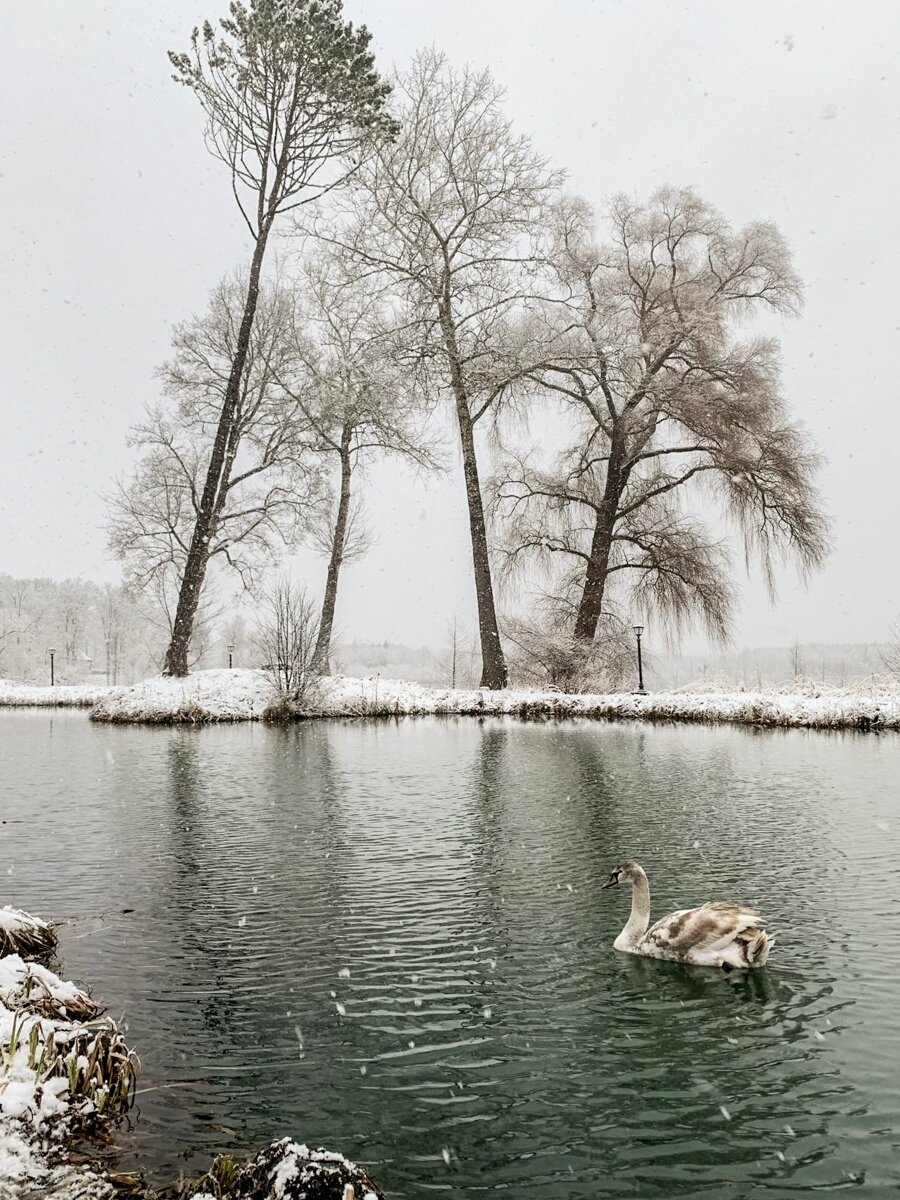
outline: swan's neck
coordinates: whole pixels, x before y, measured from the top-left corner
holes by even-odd
[[[650,897],[649,884],[645,873],[642,869],[632,885],[632,905],[629,919],[619,937],[616,941],[616,945],[622,948],[636,945],[646,932],[649,926],[650,914]]]

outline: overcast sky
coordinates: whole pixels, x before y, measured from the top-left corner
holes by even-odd
[[[643,197],[661,184],[692,185],[736,224],[758,218],[775,221],[788,239],[806,289],[806,311],[783,329],[785,394],[827,459],[821,483],[834,521],[835,549],[828,567],[803,590],[791,569],[780,574],[779,602],[771,607],[758,574],[740,574],[743,598],[735,645],[882,639],[900,612],[900,375],[900,280],[896,216],[900,202],[900,7],[875,1],[742,4],[720,0],[554,0],[460,0],[437,6],[414,0],[348,0],[346,11],[372,28],[380,67],[403,66],[417,47],[433,43],[455,64],[488,65],[508,92],[508,113],[547,156],[570,171],[570,187],[597,203],[620,189]],[[119,571],[104,549],[102,490],[128,466],[127,432],[157,389],[153,368],[167,356],[172,323],[202,309],[209,287],[248,255],[225,170],[203,150],[201,113],[190,93],[172,83],[165,51],[186,48],[194,23],[221,15],[226,3],[35,0],[5,5],[1,72],[4,120],[0,124],[0,211],[2,218],[0,377],[0,573],[116,580]],[[343,637],[439,644],[452,612],[474,624],[474,594],[463,493],[456,461],[447,480],[427,485],[393,467],[375,472],[369,511],[378,542],[365,560],[347,570],[337,617]],[[304,557],[313,586],[321,587],[322,565]]]

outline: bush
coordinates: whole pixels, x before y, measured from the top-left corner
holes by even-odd
[[[315,654],[319,624],[316,606],[306,590],[282,577],[263,596],[257,625],[256,638],[265,671],[275,686],[277,699],[264,715],[267,719],[284,719],[287,715],[303,705],[317,676]]]
[[[514,648],[509,657],[511,673],[515,680],[532,686],[557,688],[563,693],[604,693],[631,690],[637,683],[636,654],[633,633],[623,627],[602,627],[593,641],[587,642],[560,632],[547,625],[530,625],[524,622],[509,622],[505,631],[506,639]]]

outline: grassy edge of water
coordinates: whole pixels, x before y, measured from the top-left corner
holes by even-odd
[[[99,723],[169,726],[239,723],[249,721],[281,724],[312,720],[396,720],[421,717],[472,717],[507,716],[527,721],[542,722],[580,718],[602,721],[642,721],[661,724],[675,723],[749,725],[761,728],[878,731],[900,729],[900,715],[868,712],[793,713],[750,700],[735,710],[718,711],[711,707],[694,710],[681,708],[668,701],[635,707],[627,697],[620,701],[566,703],[562,701],[480,702],[405,709],[398,702],[362,700],[339,707],[298,707],[286,701],[273,703],[261,712],[249,714],[218,713],[195,703],[165,711],[155,710],[140,714],[91,710],[90,719]]]
[[[0,910],[0,962],[3,966],[2,1011],[13,1019],[0,1041],[0,1093],[10,1084],[29,1091],[30,1101],[19,1114],[0,1114],[0,1153],[6,1151],[8,1163],[0,1182],[25,1189],[44,1183],[58,1199],[86,1197],[86,1186],[97,1199],[119,1196],[142,1200],[184,1200],[200,1194],[219,1200],[267,1200],[275,1175],[283,1175],[288,1186],[278,1193],[289,1199],[306,1195],[311,1200],[386,1199],[377,1184],[359,1166],[324,1148],[311,1150],[285,1137],[241,1160],[228,1153],[216,1157],[207,1172],[157,1187],[138,1173],[113,1171],[106,1163],[113,1130],[133,1107],[140,1061],[117,1024],[88,992],[59,978],[49,966],[57,966],[58,934],[52,923],[7,905]]]

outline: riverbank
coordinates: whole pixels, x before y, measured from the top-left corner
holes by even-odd
[[[49,924],[11,907],[0,908],[0,1163],[0,1200],[39,1196],[54,1200],[105,1200],[115,1195],[112,1182],[88,1162],[71,1160],[68,1149],[84,1137],[101,1136],[130,1107],[138,1064],[114,1021],[103,1015],[103,1007],[78,985],[62,979],[45,965],[54,951],[57,937]]]
[[[57,949],[56,931],[50,923],[9,906],[0,908],[0,1200],[109,1200],[126,1195],[138,1200],[280,1200],[385,1200],[382,1192],[365,1171],[336,1152],[309,1148],[286,1137],[271,1144],[243,1163],[227,1155],[216,1158],[207,1174],[156,1191],[137,1176],[120,1176],[86,1160],[85,1148],[94,1138],[108,1145],[111,1131],[133,1104],[139,1062],[114,1021],[104,1014],[104,1006],[81,987],[58,976],[46,965]]]
[[[209,670],[196,673],[183,679],[158,677],[125,688],[30,688],[26,685],[0,683],[0,706],[48,705],[90,707],[92,720],[116,723],[185,724],[263,720],[294,715],[297,719],[420,716],[510,716],[559,719],[571,717],[618,720],[684,721],[822,729],[900,729],[900,681],[891,677],[877,678],[845,688],[831,688],[807,682],[760,690],[730,691],[707,684],[654,693],[568,694],[550,690],[509,689],[502,691],[429,688],[409,681],[375,678],[329,677],[316,682],[302,704],[291,710],[282,705],[267,674],[254,670]]]

